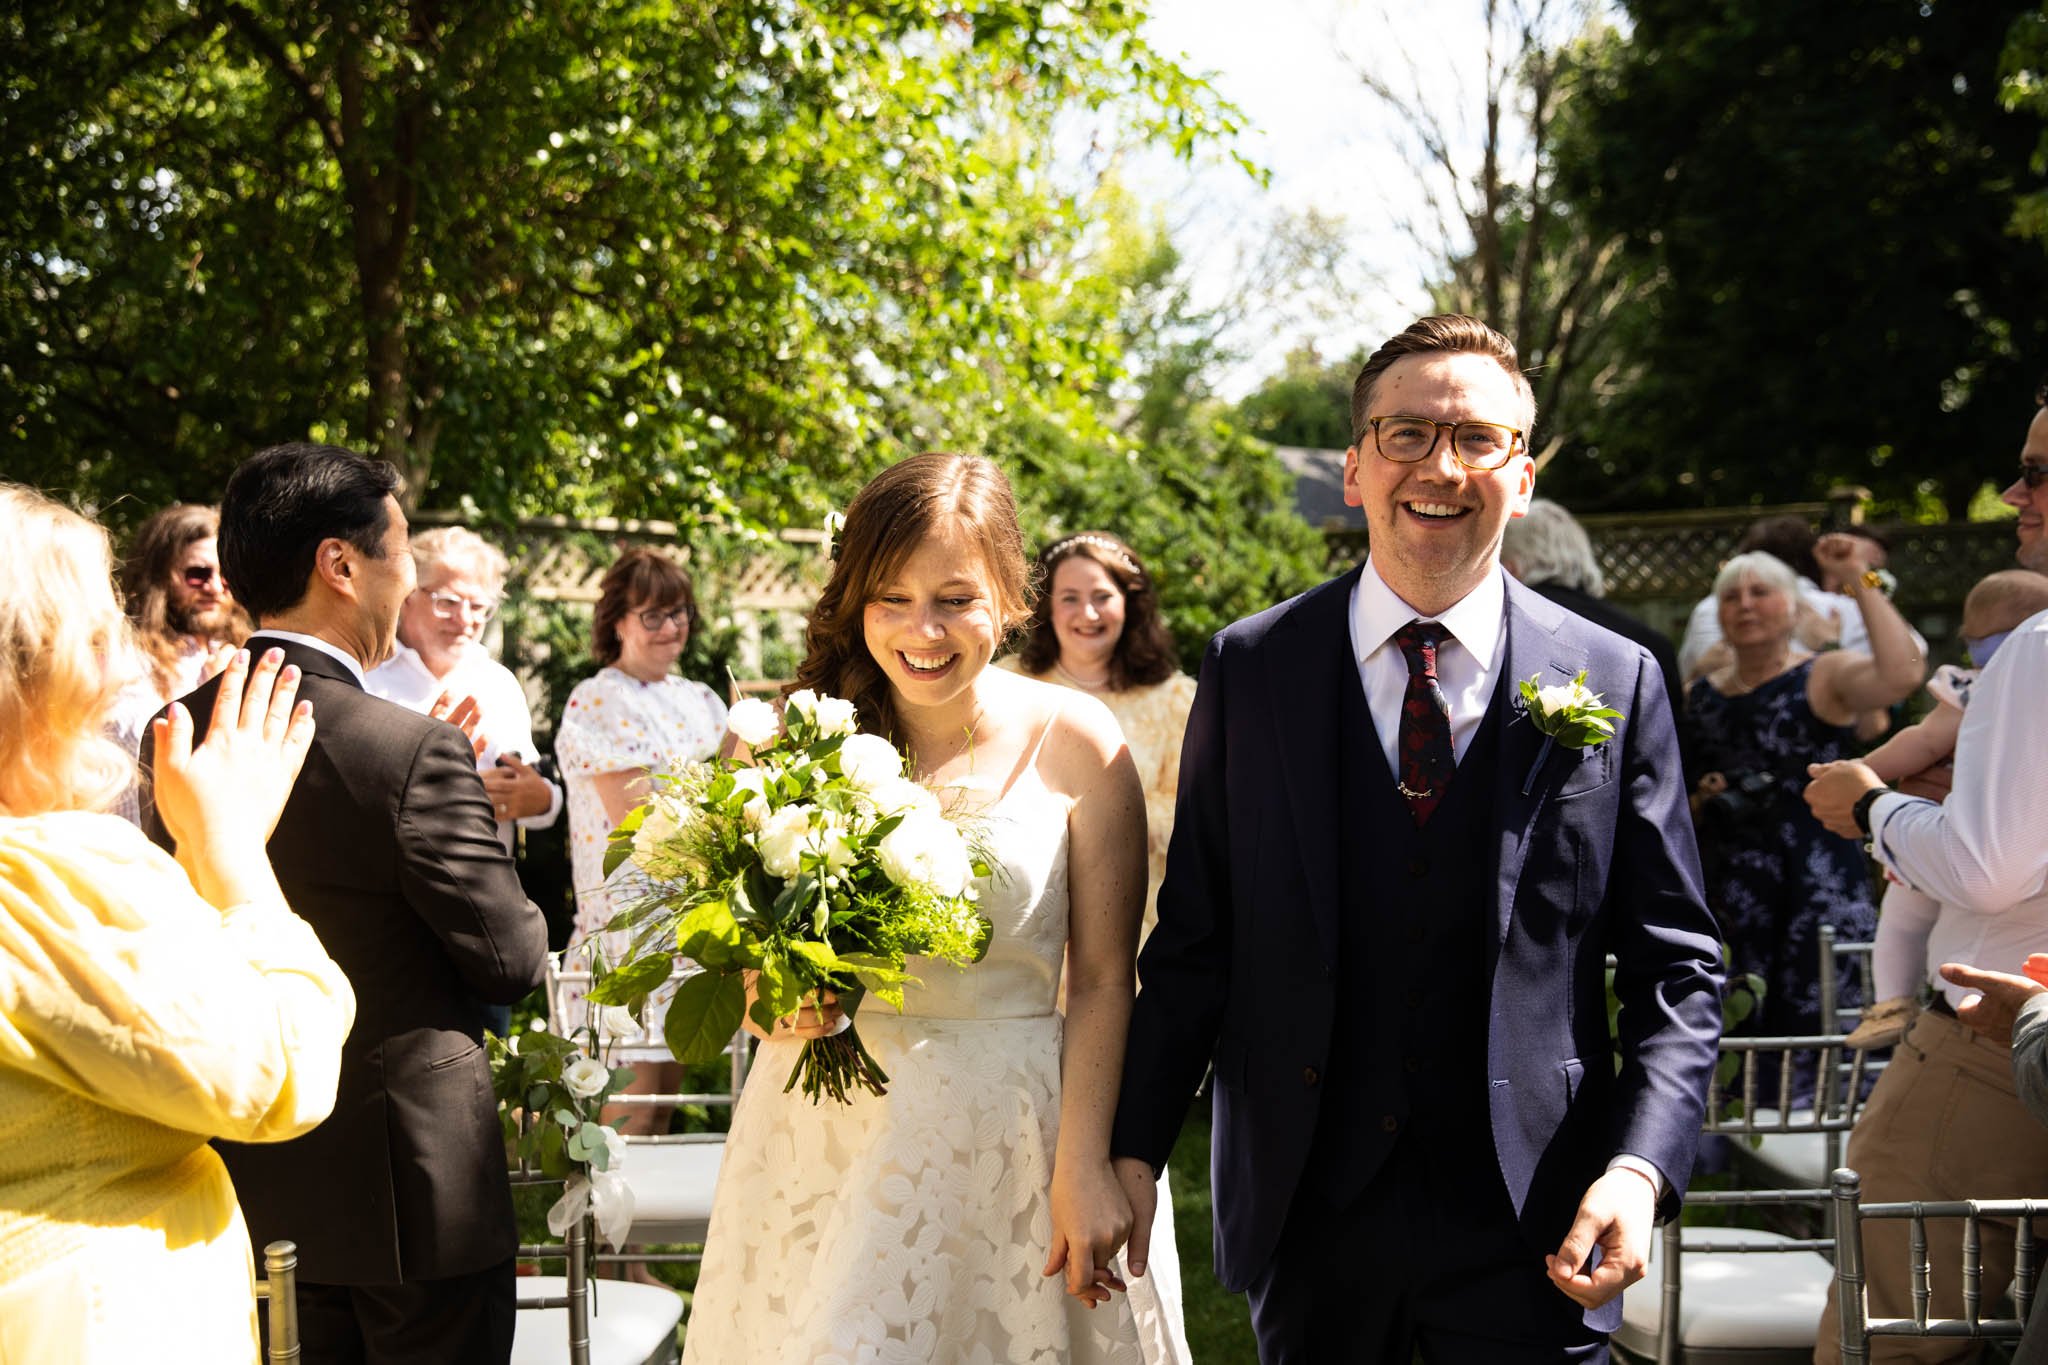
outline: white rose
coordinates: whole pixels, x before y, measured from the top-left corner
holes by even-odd
[[[906,778],[899,778],[876,785],[869,794],[878,812],[885,816],[907,812],[920,812],[936,815],[940,812],[936,796],[928,788]]]
[[[836,697],[826,696],[818,698],[815,715],[818,726],[824,735],[844,734],[851,735],[857,727],[857,709],[852,701]]]
[[[610,1071],[603,1064],[585,1055],[579,1054],[563,1067],[562,1084],[578,1099],[589,1099],[600,1093],[610,1081]]]
[[[785,702],[787,709],[794,711],[808,720],[815,720],[819,697],[812,689],[797,689],[788,695]]]
[[[881,841],[876,851],[881,866],[892,881],[901,886],[924,885],[941,895],[958,896],[964,891],[972,873],[965,843],[956,827],[935,814],[913,811]]]
[[[1537,698],[1539,706],[1546,716],[1559,715],[1567,710],[1590,706],[1597,700],[1581,683],[1575,681],[1543,688],[1538,691]]]
[[[851,734],[842,742],[838,755],[842,775],[855,787],[872,792],[885,784],[902,776],[902,760],[898,752],[887,740],[872,734]]]
[[[774,708],[768,703],[757,698],[744,698],[732,704],[728,714],[728,730],[750,749],[760,747],[775,739],[780,727]]]
[[[650,803],[640,825],[633,836],[631,858],[637,864],[646,869],[660,850],[660,846],[675,836],[679,831],[680,826],[664,802],[656,801]]]
[[[598,1032],[603,1039],[615,1039],[636,1036],[641,1030],[628,1007],[618,1005],[601,1006],[598,1012]]]
[[[757,838],[764,868],[770,875],[785,879],[797,875],[801,867],[801,856],[810,841],[810,823],[813,807],[799,803],[771,812],[762,823]]]

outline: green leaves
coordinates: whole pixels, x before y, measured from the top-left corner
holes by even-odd
[[[619,969],[604,975],[590,990],[586,998],[594,1005],[621,1005],[636,1009],[652,991],[668,980],[674,960],[667,954],[657,952],[628,962]]]
[[[739,976],[707,971],[684,980],[670,1004],[664,1021],[664,1039],[677,1060],[686,1063],[710,1061],[718,1056],[730,1042],[745,1012],[745,988]]]

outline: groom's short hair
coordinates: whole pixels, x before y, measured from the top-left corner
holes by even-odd
[[[1382,344],[1367,360],[1354,382],[1351,401],[1351,433],[1354,446],[1364,439],[1372,413],[1372,391],[1380,375],[1398,360],[1411,355],[1435,353],[1473,353],[1493,358],[1514,380],[1529,406],[1529,425],[1533,425],[1535,406],[1533,390],[1520,366],[1514,342],[1476,317],[1460,314],[1424,316]]]

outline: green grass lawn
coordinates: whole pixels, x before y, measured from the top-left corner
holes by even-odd
[[[1176,1235],[1184,1287],[1185,1324],[1191,1355],[1199,1365],[1252,1365],[1258,1358],[1245,1295],[1227,1293],[1214,1278],[1212,1249],[1212,1204],[1209,1176],[1210,1110],[1206,1103],[1196,1104],[1175,1148],[1169,1166],[1169,1183],[1173,1197]]]

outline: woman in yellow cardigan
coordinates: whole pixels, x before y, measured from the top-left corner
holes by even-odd
[[[293,705],[298,678],[272,658],[231,663],[208,739],[194,749],[191,720],[178,706],[157,722],[156,804],[180,847],[175,861],[105,808],[132,779],[132,761],[100,737],[125,623],[111,592],[108,538],[100,528],[32,491],[2,484],[0,488],[0,807],[0,1362],[255,1361],[252,1249],[227,1174],[206,1140],[283,1141],[318,1125],[333,1105],[340,1046],[354,1018],[354,997],[342,973],[284,901],[263,849],[312,737],[309,707]]]

